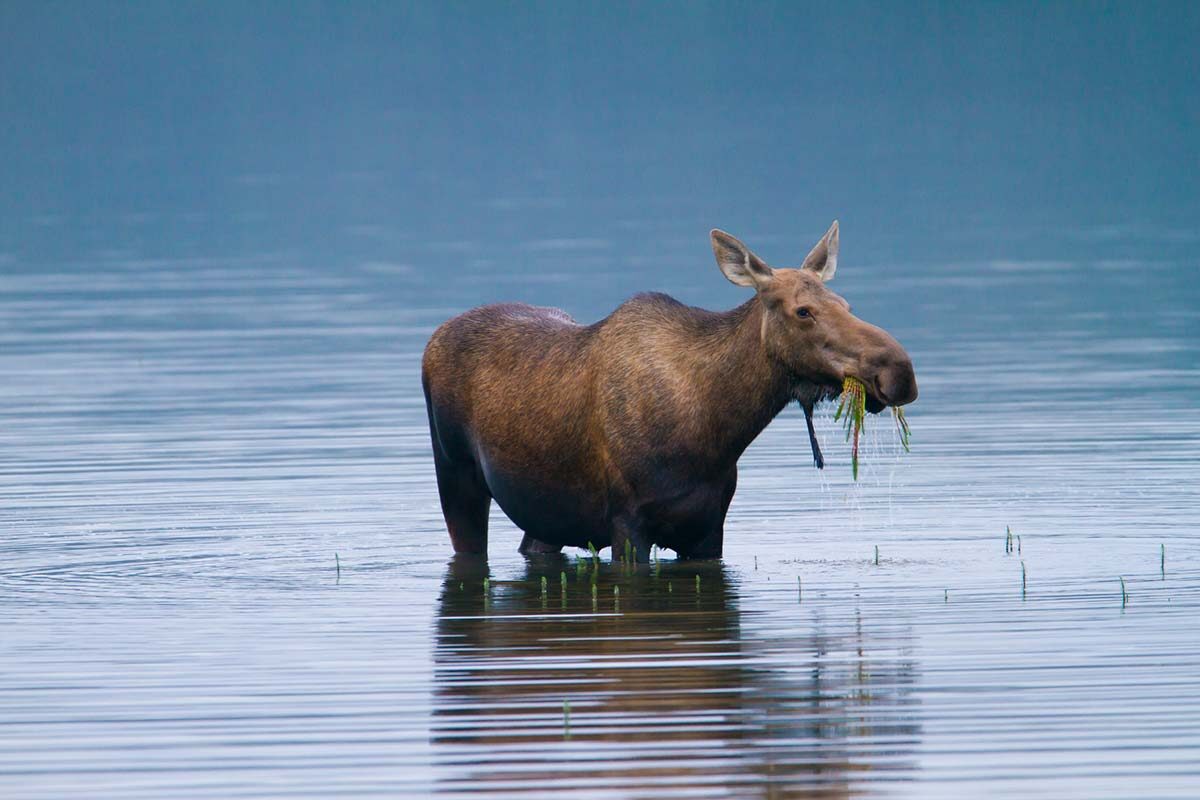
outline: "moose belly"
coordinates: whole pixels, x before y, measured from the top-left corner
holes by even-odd
[[[567,467],[554,470],[523,468],[503,463],[497,459],[489,459],[485,455],[480,462],[489,491],[505,514],[521,529],[535,538],[554,545],[584,547],[593,544],[598,548],[609,545],[604,492],[601,486],[591,484],[580,470]]]

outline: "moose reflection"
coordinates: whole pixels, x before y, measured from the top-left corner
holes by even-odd
[[[797,606],[741,612],[737,582],[720,562],[684,562],[635,567],[551,555],[530,561],[517,581],[490,580],[486,562],[458,556],[449,565],[441,592],[435,659],[433,746],[445,774],[444,791],[600,793],[655,797],[682,791],[765,797],[842,796],[859,792],[867,780],[903,779],[913,766],[918,733],[911,693],[915,678],[907,637],[871,642],[855,611],[821,623]]]

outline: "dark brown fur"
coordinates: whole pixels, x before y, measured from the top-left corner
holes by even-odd
[[[631,548],[643,562],[654,543],[688,557],[720,557],[725,516],[736,485],[736,462],[748,445],[791,399],[808,404],[835,391],[847,373],[867,382],[871,410],[914,400],[917,389],[908,356],[888,334],[853,317],[844,301],[822,284],[836,266],[837,223],[798,270],[771,270],[733,238],[715,230],[712,241],[722,269],[733,282],[757,287],[757,296],[724,314],[686,306],[663,294],[638,294],[595,325],[580,326],[559,310],[512,304],[484,306],[452,319],[437,329],[426,348],[422,374],[442,506],[455,551],[486,553],[488,508],[492,498],[525,533],[522,552],[554,552],[565,546]]]

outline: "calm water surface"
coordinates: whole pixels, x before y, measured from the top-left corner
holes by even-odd
[[[851,481],[847,450],[828,412],[819,421],[829,466],[820,474],[810,466],[801,413],[788,408],[745,455],[723,563],[694,565],[672,560],[630,574],[581,554],[527,562],[515,553],[520,534],[496,512],[489,566],[453,561],[440,518],[417,373],[420,349],[434,325],[475,298],[404,269],[318,270],[270,256],[145,264],[111,257],[56,264],[7,263],[2,280],[0,420],[3,524],[0,773],[8,796],[252,796],[359,793],[633,796],[964,795],[984,780],[990,792],[1020,796],[1194,796],[1200,784],[1200,635],[1200,549],[1195,542],[1200,455],[1195,288],[1166,276],[1150,290],[1128,271],[1080,260],[1040,277],[1037,303],[996,308],[990,299],[1028,283],[1033,264],[842,265],[840,289],[899,335],[916,359],[923,395],[912,411],[913,453],[900,454],[887,417],[871,419],[862,481]],[[513,285],[494,290],[507,296],[599,294],[640,289],[637,271],[615,272],[568,289]],[[1161,312],[1131,340],[1114,327],[1126,292],[1152,292]],[[714,306],[731,303],[699,231],[691,281]],[[578,300],[566,306],[588,320],[604,309]],[[1006,525],[1020,540],[1006,553]]]
[[[1200,306],[1194,7],[957,6],[845,8],[692,5],[559,10],[557,6],[194,6],[44,8],[7,2],[0,31],[0,506],[0,794],[6,798],[395,796],[596,797],[1200,797]],[[787,408],[744,456],[721,563],[661,563],[632,572],[578,552],[528,562],[515,552],[521,535],[494,509],[489,564],[453,560],[437,499],[418,372],[422,346],[439,322],[478,303],[509,299],[558,306],[591,323],[637,290],[665,290],[686,303],[728,309],[745,297],[717,273],[706,231],[723,226],[775,265],[796,264],[837,215],[844,249],[834,288],[908,347],[920,378],[911,454],[900,453],[888,416],[870,419],[860,482],[851,481],[848,449],[827,408],[817,421],[829,466],[813,469],[801,412]]]

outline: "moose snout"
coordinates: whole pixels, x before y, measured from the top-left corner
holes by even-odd
[[[901,406],[911,403],[917,399],[918,391],[915,374],[911,360],[906,356],[892,359],[880,372],[877,378],[877,387],[882,399],[890,406]]]
[[[874,388],[878,405],[897,407],[911,403],[917,399],[918,391],[913,364],[907,352],[899,342],[883,329],[863,323],[864,339],[871,343],[864,349],[864,358],[860,361],[862,378]],[[868,410],[872,410],[868,401]]]

